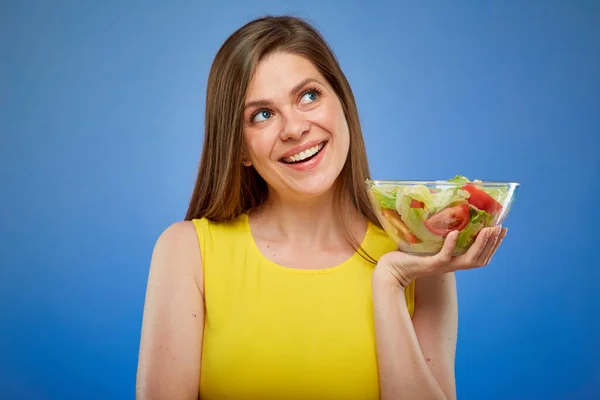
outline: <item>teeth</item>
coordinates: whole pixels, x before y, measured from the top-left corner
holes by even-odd
[[[296,154],[289,157],[283,158],[284,163],[285,162],[297,162],[305,159],[315,154],[322,149],[325,143],[320,144]]]

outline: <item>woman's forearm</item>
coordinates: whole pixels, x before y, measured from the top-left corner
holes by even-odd
[[[430,400],[447,399],[442,389],[431,372],[423,355],[412,323],[404,295],[404,291],[397,286],[386,281],[382,282],[373,279],[373,295],[374,319],[381,400],[409,399]]]

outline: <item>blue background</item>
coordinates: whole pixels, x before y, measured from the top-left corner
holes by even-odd
[[[535,1],[401,2],[395,5],[373,1],[332,5],[309,1],[273,5],[274,1],[207,2],[189,1],[152,2],[132,1],[1,1],[0,6],[0,299],[2,322],[0,333],[0,391],[2,399],[133,399],[146,278],[153,244],[164,227],[184,217],[202,146],[204,94],[209,67],[220,44],[240,25],[264,13],[291,13],[312,19],[331,44],[355,90],[375,179],[443,179],[459,174],[487,180],[517,180],[523,184],[508,220],[509,234],[490,267],[458,274],[460,313],[457,373],[459,399],[588,399],[600,397],[599,260],[598,230],[600,101],[600,2]]]

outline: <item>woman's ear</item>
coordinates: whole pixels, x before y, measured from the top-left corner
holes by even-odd
[[[242,149],[242,165],[246,167],[248,167],[252,165],[251,161],[249,161],[249,160],[245,146],[243,144]]]

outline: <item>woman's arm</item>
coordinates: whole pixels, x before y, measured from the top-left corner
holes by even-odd
[[[381,396],[382,400],[397,399],[456,399],[454,365],[457,336],[457,302],[454,273],[421,278],[416,282],[415,311],[412,321],[405,300],[404,291],[396,285],[390,285],[385,281],[373,280],[373,291],[374,311]]]
[[[157,240],[153,253],[149,273],[142,325],[137,376],[136,399],[198,399],[204,317],[203,287],[201,257],[195,229],[192,222],[179,222],[167,228]]]
[[[454,271],[481,267],[488,264],[506,235],[506,230],[499,227],[484,228],[468,251],[463,255],[453,258],[452,253],[456,243],[458,231],[448,235],[440,252],[436,256],[420,257],[396,251],[388,253],[381,257],[374,271],[372,281],[375,330],[381,395],[383,400],[400,399],[456,399],[454,363],[457,335],[457,298]],[[415,315],[411,321],[405,299],[404,288],[416,278]]]

